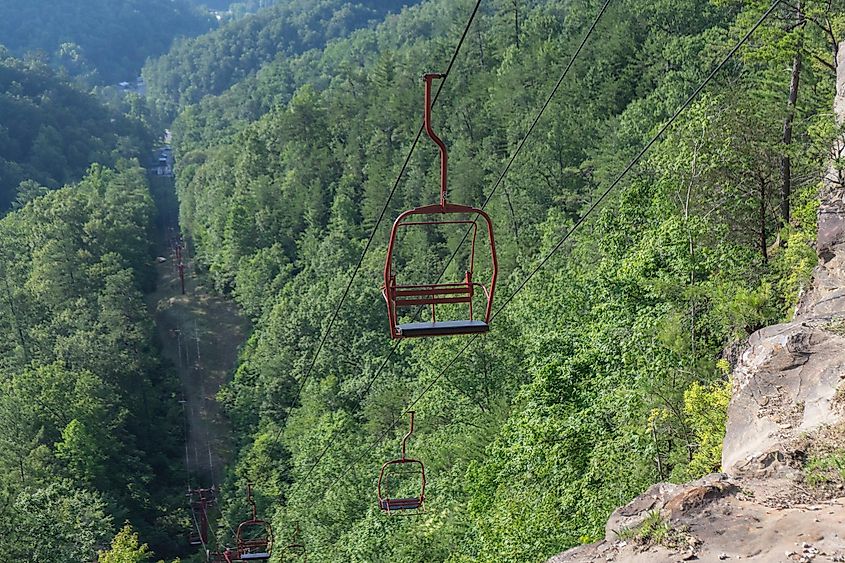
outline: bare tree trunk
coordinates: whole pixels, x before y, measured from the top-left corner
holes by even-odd
[[[21,321],[16,308],[13,295],[6,272],[3,272],[7,301],[15,326],[24,355],[27,362],[30,362],[30,356],[25,336],[21,325]]]
[[[760,195],[760,214],[759,218],[760,222],[759,228],[760,238],[760,248],[763,259],[766,264],[768,261],[767,237],[766,220],[766,182],[764,178],[761,177],[757,180],[759,181]]]
[[[520,46],[520,32],[519,9],[519,0],[512,0],[513,9],[514,17],[514,37],[515,45],[518,49]]]
[[[482,34],[480,25],[476,24],[476,28],[477,38],[479,50],[479,58],[480,66],[483,70],[484,66],[484,51]]]
[[[791,167],[791,160],[789,154],[793,133],[793,124],[798,96],[802,63],[801,43],[799,43],[793,59],[793,63],[788,101],[787,112],[784,122],[782,141],[784,151],[781,157],[780,169],[781,175],[781,192],[780,196],[781,218],[782,225],[788,225],[790,221],[790,200],[792,188]],[[799,1],[796,10],[797,26],[800,26],[804,17]]]
[[[655,446],[655,457],[656,467],[660,481],[664,481],[667,477],[664,472],[658,438],[654,422],[652,421],[651,427],[651,431],[653,439]]]

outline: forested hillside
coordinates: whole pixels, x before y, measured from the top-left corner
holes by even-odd
[[[64,563],[92,560],[97,550],[106,548],[126,520],[139,530],[144,540],[162,551],[173,551],[182,535],[181,411],[173,398],[178,383],[160,363],[142,293],[150,290],[153,282],[149,239],[154,209],[143,169],[126,162],[116,171],[93,165],[82,182],[44,195],[0,219],[0,246],[2,286],[0,322],[6,336],[0,349],[0,444],[3,454],[0,458],[0,549],[8,560]]]
[[[173,129],[182,151],[189,151],[192,147],[205,148],[214,145],[240,130],[247,124],[258,119],[275,107],[287,105],[294,93],[301,87],[307,84],[322,90],[338,77],[356,68],[371,68],[381,72],[387,70],[396,51],[405,51],[421,41],[445,40],[454,28],[456,19],[462,17],[462,6],[450,6],[437,3],[422,3],[419,7],[397,16],[388,16],[377,30],[365,29],[354,32],[348,40],[330,42],[323,51],[312,50],[298,56],[280,57],[264,66],[259,72],[239,82],[218,96],[206,96],[197,104],[188,107],[175,118]],[[374,86],[384,88],[390,87],[391,73],[383,76]],[[349,82],[346,88],[353,89],[362,86],[357,82]]]
[[[208,31],[215,21],[183,0],[53,0],[37,2],[23,2],[16,0],[1,0],[0,5],[0,43],[8,48],[16,55],[32,54],[85,79],[90,83],[115,83],[136,78],[146,58],[165,52],[176,37],[197,35]]]
[[[366,26],[373,20],[381,20],[388,11],[397,10],[406,4],[414,4],[416,0],[397,2],[389,0],[371,0],[364,2],[352,2],[345,0],[288,0],[226,25],[218,30],[195,39],[181,41],[166,55],[147,64],[143,74],[148,84],[150,94],[164,111],[172,113],[209,95],[217,95],[259,70],[265,64],[277,58],[281,59],[325,46],[330,40],[347,35],[353,30]]]
[[[133,115],[125,115],[106,107],[94,97],[79,90],[61,78],[51,68],[36,62],[26,63],[11,57],[0,46],[0,213],[5,212],[16,198],[23,202],[47,188],[52,189],[80,179],[90,164],[96,162],[109,166],[121,159],[138,158],[144,160],[155,138],[145,125],[143,111],[139,110]]]
[[[817,189],[835,130],[831,110],[834,41],[841,31],[842,13],[822,2],[780,5],[586,222],[579,219],[769,6],[760,2],[689,0],[681,2],[612,1],[503,181],[497,182],[603,2],[483,2],[434,110],[435,126],[450,148],[450,200],[485,207],[494,218],[501,271],[496,316],[490,334],[466,344],[466,338],[417,340],[391,347],[380,286],[389,223],[401,210],[437,201],[438,154],[428,142],[417,147],[393,198],[390,191],[421,123],[421,73],[444,70],[475,2],[431,0],[304,56],[280,59],[229,92],[183,110],[175,127],[182,226],[197,244],[198,258],[220,290],[231,293],[256,324],[232,383],[220,393],[240,437],[238,463],[230,472],[218,537],[231,543],[231,525],[247,515],[241,494],[247,480],[255,481],[260,513],[272,519],[280,538],[299,526],[311,561],[539,561],[570,546],[599,537],[609,513],[657,480],[687,480],[718,469],[728,389],[723,349],[789,314],[816,260],[812,249]],[[376,506],[374,487],[382,462],[396,457],[409,405],[418,413],[410,452],[427,464],[426,515],[414,519],[388,518]],[[447,262],[463,233],[433,228],[402,240],[400,267],[419,278],[460,278],[466,250]],[[184,72],[180,83],[153,91],[161,103],[186,104],[232,84],[231,76],[213,86]],[[353,272],[358,274],[318,357],[314,357]],[[374,228],[373,245],[356,268]]]
[[[837,41],[845,32],[845,7],[818,0],[770,4],[765,0],[439,0],[409,1],[278,0],[249,17],[239,14],[272,2],[245,1],[218,30],[171,45],[217,25],[201,7],[225,11],[230,2],[168,1],[0,2],[0,118],[0,320],[5,336],[0,352],[0,552],[11,561],[123,563],[177,557],[197,563],[235,543],[237,524],[252,515],[244,493],[253,482],[258,515],[272,523],[276,540],[271,561],[287,560],[295,531],[311,562],[529,562],[602,537],[608,515],[657,481],[685,482],[719,469],[734,352],[757,328],[789,318],[813,267],[819,187],[839,131],[831,114]],[[449,148],[449,201],[483,207],[493,219],[499,274],[489,334],[390,341],[382,287],[390,224],[401,211],[438,201],[440,158],[422,130],[423,73],[448,71],[436,84],[433,126]],[[394,266],[405,282],[464,281],[471,256],[463,224],[417,225],[398,237]],[[382,513],[375,491],[383,462],[397,458],[411,409],[416,417],[407,455],[426,464],[425,512],[411,519]],[[140,168],[160,144],[161,120],[171,122],[181,236],[175,231],[173,178]],[[130,79],[149,56],[144,70],[149,98],[101,87],[86,95],[79,85]],[[204,535],[195,500],[197,485],[208,491],[211,531]],[[493,261],[480,251],[474,280],[490,279]],[[410,475],[394,493],[417,496],[419,475]],[[226,300],[234,300],[254,327],[246,342],[239,341],[248,324]],[[239,345],[238,367],[226,377]]]
[[[151,560],[151,548],[161,557],[185,552],[189,516],[183,501],[185,480],[183,411],[176,397],[180,387],[170,364],[162,358],[144,295],[156,289],[152,241],[156,211],[148,182],[172,191],[170,178],[152,179],[140,164],[147,166],[161,130],[140,95],[113,91],[108,98],[82,90],[85,81],[49,66],[49,57],[15,58],[0,45],[0,320],[6,337],[0,349],[0,497],[0,549],[8,560],[54,562]],[[134,32],[143,32],[143,22],[126,19],[119,2],[100,7],[97,14],[83,14],[86,5],[57,3],[3,6],[0,30],[21,32],[37,18],[44,36],[27,38],[44,39],[61,18],[61,32],[76,32],[79,22],[94,23],[109,57],[105,65],[126,63],[120,53]],[[154,32],[132,46],[141,60],[166,48],[170,39],[153,46]],[[159,16],[170,17],[179,4],[168,2]],[[88,80],[97,74],[94,66],[83,69]],[[186,21],[171,23],[190,34]]]

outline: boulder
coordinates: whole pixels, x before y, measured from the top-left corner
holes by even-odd
[[[750,337],[749,344],[733,373],[733,386],[722,456],[723,470],[734,476],[743,476],[758,466],[754,459],[770,457],[772,452],[785,451],[800,437],[821,427],[842,422],[842,414],[835,400],[845,376],[845,300],[841,317],[818,317],[764,328]]]

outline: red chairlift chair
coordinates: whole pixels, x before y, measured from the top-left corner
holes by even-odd
[[[448,156],[446,146],[433,130],[431,124],[431,86],[433,80],[445,78],[444,74],[426,74],[423,78],[425,86],[424,126],[428,135],[439,148],[441,163],[441,187],[439,204],[418,207],[400,214],[393,224],[390,236],[384,272],[383,294],[387,304],[391,339],[414,337],[440,336],[484,333],[488,331],[498,270],[498,266],[492,222],[488,214],[480,209],[469,206],[449,203],[447,199],[447,168]],[[399,228],[464,224],[472,227],[472,234],[469,264],[462,281],[447,283],[436,283],[417,285],[402,284],[397,282],[397,274],[393,268],[394,250]],[[492,274],[488,286],[474,281],[475,250],[479,219],[486,225],[491,255]],[[469,312],[468,317],[462,320],[437,320],[434,307],[441,304],[467,304]],[[431,306],[431,320],[427,322],[399,323],[399,310],[416,306]],[[473,300],[476,290],[480,290],[486,299],[483,320],[474,319]],[[441,216],[435,219],[408,220],[417,216]],[[459,216],[455,219],[442,217],[446,215]]]
[[[414,511],[418,513],[424,512],[425,487],[426,481],[424,464],[420,461],[406,457],[406,448],[407,442],[414,429],[414,411],[409,411],[410,419],[410,430],[402,439],[402,458],[386,462],[381,469],[378,481],[377,490],[379,508],[389,514],[395,511]],[[391,470],[396,467],[401,468],[414,467],[414,472],[420,476],[420,496],[399,498],[391,498],[387,489],[387,484]]]
[[[216,492],[214,487],[207,489],[189,489],[188,495],[195,527],[191,532],[189,536],[189,544],[193,546],[204,545],[208,544],[208,508],[214,505],[216,498]]]
[[[236,531],[236,552],[234,561],[265,561],[270,559],[272,551],[273,535],[270,523],[257,518],[256,505],[252,493],[252,484],[248,482],[248,502],[251,506],[252,514],[252,519],[240,523]]]
[[[283,561],[293,560],[304,563],[307,561],[307,555],[305,546],[301,539],[301,531],[299,526],[296,526],[295,531],[291,539],[289,544],[285,547],[283,555]]]

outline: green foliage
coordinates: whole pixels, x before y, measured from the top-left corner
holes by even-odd
[[[4,16],[0,24],[0,42],[18,56],[32,54],[92,83],[114,83],[134,80],[147,57],[162,54],[177,36],[193,36],[204,32],[212,28],[213,20],[183,0],[52,0],[48,2],[29,3],[12,0],[1,0],[0,11]]]
[[[145,66],[143,74],[148,84],[150,94],[166,112],[174,112],[199,101],[206,95],[217,95],[256,72],[263,66],[277,58],[281,59],[324,47],[330,40],[347,35],[355,29],[367,26],[370,21],[382,19],[388,11],[396,8],[396,3],[389,0],[372,0],[365,2],[352,2],[337,0],[287,0],[227,24],[215,31],[197,38],[179,42],[166,55],[151,61]]]
[[[802,291],[807,285],[818,260],[813,244],[815,241],[819,202],[819,186],[814,184],[810,184],[795,195],[791,225],[779,234],[784,246],[772,259],[772,269],[774,273],[774,284],[777,290],[778,308],[785,319],[790,319],[795,305]]]
[[[20,489],[0,512],[0,546],[10,559],[22,561],[40,561],[51,563],[88,560],[98,547],[107,541],[111,531],[111,520],[106,514],[107,505],[101,495],[75,486],[69,481],[60,478],[42,487],[29,487]]]
[[[695,381],[684,393],[684,402],[683,411],[692,434],[697,441],[697,445],[690,461],[686,469],[688,479],[695,479],[719,470],[721,466],[722,443],[724,438],[728,404],[731,396],[731,381],[716,381],[706,387]]]
[[[430,0],[386,17],[396,3],[294,0],[240,19],[207,36],[182,42],[143,70],[159,108],[174,112],[181,220],[214,287],[231,294],[255,323],[232,381],[219,394],[237,434],[237,460],[223,483],[218,547],[231,543],[231,524],[250,516],[240,491],[254,480],[258,507],[283,539],[298,524],[312,561],[540,561],[565,548],[601,537],[608,513],[656,481],[690,479],[718,468],[729,393],[722,348],[789,314],[812,268],[818,184],[836,128],[829,120],[834,83],[821,62],[805,65],[797,106],[787,108],[791,60],[829,58],[825,33],[810,25],[785,30],[791,7],[780,10],[599,209],[494,321],[494,329],[453,363],[463,339],[407,341],[391,352],[379,287],[388,221],[401,210],[436,200],[437,153],[429,143],[418,146],[363,263],[357,264],[419,125],[419,73],[447,62],[472,1]],[[140,98],[130,96],[108,110],[61,81],[42,65],[9,60],[3,53],[0,83],[0,203],[15,208],[0,223],[0,404],[0,494],[12,501],[0,507],[0,550],[14,560],[83,561],[99,550],[102,561],[148,561],[147,541],[157,552],[176,552],[185,518],[176,489],[182,458],[175,380],[160,362],[142,293],[154,287],[150,242],[153,207],[144,173],[136,165],[156,118]],[[614,2],[580,57],[487,209],[495,219],[501,273],[497,305],[521,284],[761,11],[758,2]],[[435,126],[450,148],[450,199],[481,205],[591,20],[599,2],[497,1],[482,9],[435,109]],[[384,517],[373,503],[374,480],[383,461],[397,457],[405,422],[396,418],[410,404],[418,413],[409,453],[427,464],[426,512],[415,521]],[[430,281],[444,268],[464,230],[435,226],[401,237],[398,264],[407,278]],[[30,44],[50,43],[58,62],[77,75],[116,75],[139,64],[136,57],[114,52],[113,64],[102,63],[86,29],[55,43],[50,19]],[[190,35],[195,14],[186,11],[151,32],[148,10],[185,11],[184,4],[149,2],[135,15],[113,10],[133,33],[148,33],[143,55],[158,52],[173,36],[171,22]],[[676,536],[656,513],[629,537],[647,543],[673,542]],[[838,452],[810,463],[808,481],[842,477]],[[782,212],[780,169],[789,155],[794,178],[789,222]],[[312,356],[352,272],[358,274],[319,357]],[[461,247],[443,277],[461,279],[468,256]],[[783,128],[793,118],[793,141],[784,144]],[[475,278],[488,276],[490,263],[481,261]],[[99,11],[91,22],[112,33]],[[16,22],[36,9],[20,5]]]
[[[150,561],[151,557],[147,544],[140,545],[138,534],[134,532],[128,522],[117,534],[113,539],[109,550],[100,550],[97,555],[99,563],[142,563]]]
[[[831,138],[832,77],[816,65],[805,69],[789,148],[782,141],[791,58],[799,47],[818,55],[823,33],[807,26],[803,45],[773,20],[692,106],[608,200],[494,321],[494,329],[452,364],[461,339],[404,342],[391,355],[379,286],[388,224],[399,211],[436,200],[438,160],[429,142],[418,146],[319,357],[312,357],[418,129],[421,92],[417,75],[448,60],[472,2],[428,1],[302,55],[295,49],[269,63],[261,49],[245,68],[263,68],[226,91],[236,72],[212,88],[206,70],[156,94],[186,104],[210,92],[222,92],[183,109],[174,123],[181,219],[216,287],[231,294],[256,322],[232,382],[220,394],[237,430],[239,459],[227,482],[222,520],[233,522],[246,514],[241,499],[231,496],[249,480],[256,481],[260,512],[272,518],[279,535],[300,524],[310,560],[537,562],[576,544],[600,538],[609,513],[656,481],[694,478],[718,468],[729,393],[722,348],[789,314],[815,260],[810,245],[815,228],[813,202]],[[613,4],[558,94],[487,208],[496,224],[501,296],[509,295],[729,49],[760,9],[700,1],[642,3],[634,0]],[[450,199],[481,204],[598,8],[598,3],[546,2],[497,2],[481,11],[434,111],[435,127],[450,148]],[[427,466],[426,515],[412,522],[380,515],[371,493],[381,463],[396,457],[405,422],[396,418],[411,403],[418,416],[409,451]],[[443,227],[403,236],[398,263],[407,278],[433,281],[464,233]],[[788,150],[794,175],[789,225],[780,214],[780,163]],[[247,18],[212,38],[215,49],[248,34]],[[656,519],[643,534],[650,541],[674,541],[675,535]],[[147,71],[160,72],[185,66],[187,49]],[[444,278],[461,277],[467,249],[459,249]],[[232,540],[221,523],[221,542]]]
[[[671,531],[669,524],[661,515],[659,511],[651,511],[640,525],[634,528],[623,529],[618,534],[619,540],[635,541],[646,545],[661,544],[666,540]]]
[[[816,487],[833,483],[838,484],[845,482],[845,451],[837,451],[821,456],[811,458],[804,467],[805,476],[807,484],[812,487]]]
[[[14,560],[86,561],[113,536],[113,520],[128,519],[155,548],[173,552],[180,531],[167,517],[173,497],[180,499],[180,417],[173,400],[176,382],[159,362],[142,291],[153,289],[150,241],[153,209],[144,171],[131,162],[116,171],[93,165],[80,183],[35,197],[0,220],[0,326],[9,337],[0,348],[0,446],[0,491],[12,501],[13,511],[0,511],[0,548]]]
[[[146,162],[146,153],[153,140],[145,124],[137,119],[106,108],[94,97],[80,91],[42,64],[26,63],[6,56],[0,51],[0,213],[4,213],[14,201],[14,207],[19,207],[48,188],[52,189],[80,180],[92,162],[110,166],[135,158]],[[2,25],[9,21],[4,14]]]

